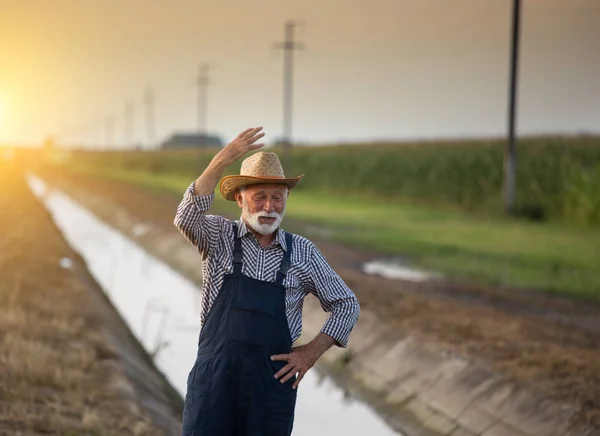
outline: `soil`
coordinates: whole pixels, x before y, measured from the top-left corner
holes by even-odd
[[[446,352],[470,359],[547,397],[576,406],[578,411],[572,418],[573,423],[586,424],[600,429],[600,305],[527,290],[502,288],[444,281],[429,283],[415,283],[367,275],[359,267],[365,261],[380,258],[379,254],[333,242],[322,236],[310,236],[331,264],[358,296],[363,309],[368,309],[387,321],[401,335],[411,335],[438,346]],[[60,174],[54,170],[46,169],[39,172],[45,179],[68,193],[83,205],[90,204],[90,197],[103,198],[103,204],[110,204],[123,209],[143,222],[168,231],[174,231],[173,218],[181,197],[159,193],[125,183],[78,174]],[[294,229],[310,228],[314,225],[285,218],[284,225]],[[99,215],[114,213],[110,209],[94,211]]]
[[[83,261],[70,249],[48,213],[28,188],[19,165],[0,161],[0,225],[2,232],[0,239],[0,435],[7,435],[162,435],[180,434],[180,406],[166,382],[127,333],[127,329],[89,274]]]

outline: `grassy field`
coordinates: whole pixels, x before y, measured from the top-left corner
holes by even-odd
[[[293,158],[293,169],[286,168],[289,173],[305,173],[309,175],[298,189],[365,198],[368,201],[384,200],[388,203],[416,202],[457,209],[478,215],[503,216],[502,185],[504,140],[396,144],[374,144],[316,147],[296,147]],[[600,137],[584,136],[567,138],[530,138],[519,140],[518,147],[517,187],[516,198],[518,215],[532,219],[558,221],[582,225],[600,226]],[[83,164],[160,174],[174,173],[192,178],[204,169],[216,150],[202,152],[188,151],[81,153],[75,155],[76,161]],[[239,163],[228,168],[228,174],[239,171]]]
[[[397,255],[407,258],[416,265],[436,270],[456,278],[486,283],[513,285],[570,295],[600,299],[600,231],[592,227],[580,226],[568,226],[559,222],[536,223],[500,217],[476,216],[463,211],[399,201],[391,203],[378,199],[367,200],[362,196],[335,196],[309,189],[300,189],[293,192],[288,203],[287,216],[308,221],[328,230],[334,240],[352,245],[374,249],[386,255]],[[70,170],[142,185],[149,189],[180,197],[193,178],[187,174],[160,173],[126,170],[121,168],[69,164]],[[234,217],[240,215],[235,203],[226,202],[218,194],[212,211]]]

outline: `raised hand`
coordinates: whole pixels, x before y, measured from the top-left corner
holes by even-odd
[[[248,128],[242,132],[233,140],[219,152],[217,156],[220,162],[224,165],[228,165],[232,164],[249,152],[260,148],[264,146],[264,143],[255,143],[266,134],[262,131],[262,127]]]
[[[229,165],[233,163],[250,151],[258,149],[265,145],[262,143],[256,143],[259,139],[263,137],[262,127],[257,127],[244,130],[232,141],[215,155],[211,162],[194,183],[194,195],[199,196],[205,196],[214,193],[215,188],[225,169]]]

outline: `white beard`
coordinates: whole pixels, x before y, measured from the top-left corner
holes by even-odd
[[[249,212],[247,203],[244,195],[243,194],[242,199],[243,206],[242,211],[242,217],[253,230],[262,235],[269,235],[276,231],[281,223],[285,213],[285,206],[281,214],[274,211],[269,213],[263,211],[252,214]],[[276,218],[274,222],[270,224],[261,224],[259,220],[260,217]]]

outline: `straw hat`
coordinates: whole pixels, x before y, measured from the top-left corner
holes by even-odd
[[[295,178],[286,178],[281,164],[277,155],[271,152],[259,152],[247,158],[241,164],[240,175],[232,175],[224,177],[221,181],[220,186],[220,191],[224,198],[231,201],[235,201],[235,193],[239,188],[250,185],[263,183],[274,184],[284,184],[290,189],[296,186],[304,176],[303,174]]]

